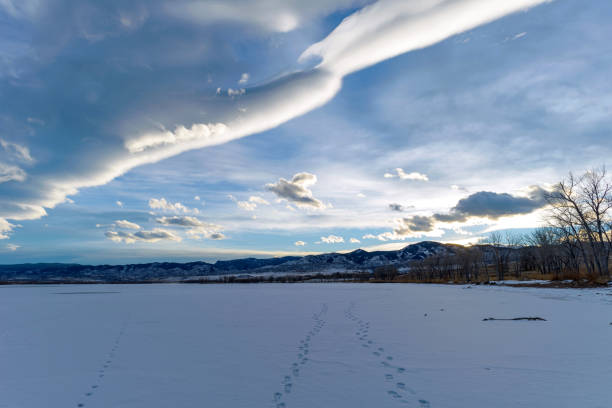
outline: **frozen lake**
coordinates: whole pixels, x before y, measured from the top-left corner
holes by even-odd
[[[158,284],[148,285],[0,286],[0,407],[20,408],[61,407],[179,407],[235,408],[272,407],[302,408],[385,407],[611,407],[612,399],[612,290],[569,290],[393,284],[326,284],[190,285]],[[481,321],[486,317],[542,316],[548,321]]]

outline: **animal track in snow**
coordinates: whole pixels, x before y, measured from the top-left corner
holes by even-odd
[[[127,319],[123,324],[113,344],[113,346],[100,370],[98,370],[98,379],[104,378],[106,369],[109,368],[112,363],[114,357],[121,340],[124,334],[127,323]],[[84,393],[84,396],[88,398],[88,399],[93,396],[95,391],[99,390],[99,384],[96,383],[90,386],[90,390]],[[85,407],[87,405],[83,402],[79,402],[76,406],[79,408]]]

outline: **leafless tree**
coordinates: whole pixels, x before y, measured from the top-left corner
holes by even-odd
[[[549,225],[559,232],[569,252],[573,256],[579,253],[588,274],[596,273],[600,276],[609,276],[609,258],[612,251],[612,184],[604,167],[597,169],[593,169],[578,177],[570,173],[568,177],[557,184],[554,190],[546,196],[551,208],[548,219]]]

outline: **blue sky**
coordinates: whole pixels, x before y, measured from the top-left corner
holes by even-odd
[[[542,193],[569,172],[606,164],[612,149],[608,138],[612,120],[611,42],[612,5],[605,1],[541,0],[307,1],[192,1],[160,2],[0,0],[0,263],[51,262],[112,263],[269,256],[376,248],[391,249],[424,239],[463,243],[476,242],[490,231],[534,228],[546,211]]]

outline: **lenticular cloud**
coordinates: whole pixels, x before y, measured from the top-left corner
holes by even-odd
[[[4,183],[0,184],[0,219],[28,219],[37,218],[45,214],[45,210],[66,200],[66,196],[76,194],[79,188],[102,185],[135,167],[167,158],[188,150],[216,145],[271,129],[321,106],[333,98],[341,88],[344,76],[398,55],[432,45],[451,36],[510,14],[551,0],[434,0],[414,2],[381,0],[356,12],[342,21],[326,38],[305,50],[298,61],[306,67],[260,86],[230,93],[221,93],[207,106],[202,106],[201,111],[215,111],[213,120],[193,117],[191,123],[185,123],[184,117],[174,129],[161,128],[138,131],[138,126],[132,126],[122,137],[103,140],[103,147],[96,145],[96,155],[89,151],[76,151],[62,163],[61,169],[45,169],[28,171],[26,184],[26,173],[4,166]],[[92,149],[85,143],[79,149]],[[5,225],[3,234],[8,233]]]

